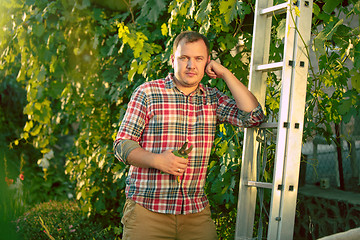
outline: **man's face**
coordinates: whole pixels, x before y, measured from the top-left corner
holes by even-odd
[[[186,94],[188,94],[195,90],[202,79],[204,75],[205,68],[207,64],[210,60],[207,49],[206,45],[203,40],[199,40],[194,42],[186,42],[186,39],[182,39],[179,43],[175,53],[171,57],[172,64],[174,69],[175,83],[178,88]]]

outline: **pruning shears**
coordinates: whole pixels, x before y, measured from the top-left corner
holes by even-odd
[[[179,150],[174,150],[172,153],[176,156],[186,159],[188,158],[188,154],[192,151],[193,147],[193,145],[189,145],[191,146],[187,149],[186,150],[188,143],[189,142],[185,142]],[[177,176],[177,180],[180,184],[180,176]]]
[[[186,148],[188,144],[188,142],[185,142],[179,150],[174,150],[172,153],[177,156],[180,157],[184,158],[188,158],[188,154],[192,151],[193,147],[193,145],[189,145],[191,146],[187,149]]]

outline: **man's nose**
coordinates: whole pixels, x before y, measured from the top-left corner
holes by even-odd
[[[187,68],[192,69],[190,68],[194,68],[194,63],[192,59],[189,59],[187,63]]]

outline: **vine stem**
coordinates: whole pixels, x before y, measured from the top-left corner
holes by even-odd
[[[56,240],[55,239],[50,233],[42,218],[41,217],[40,215],[39,220],[40,218],[40,222],[42,226],[45,230],[44,231],[48,237],[52,240]]]
[[[314,77],[316,75],[314,71],[314,69],[312,65],[311,58],[310,60],[309,46],[305,41],[296,24],[295,23],[296,23],[294,18],[293,11],[292,12],[293,8],[291,4],[290,5],[290,11],[291,9],[290,14],[291,18],[294,23],[294,24],[296,32],[298,32],[300,38],[305,47],[306,53],[306,57],[308,58],[309,64],[310,69]],[[294,7],[297,8],[297,7],[298,6]],[[301,12],[300,13],[301,15]]]
[[[133,24],[134,22],[135,24],[135,19],[134,14],[132,10],[131,4],[131,0],[127,1],[126,0],[122,0],[127,6],[130,12]]]

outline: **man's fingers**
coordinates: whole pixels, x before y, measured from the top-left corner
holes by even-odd
[[[207,65],[206,69],[205,70],[205,71],[210,78],[216,78],[217,76],[216,72],[212,69],[211,65]]]
[[[173,176],[174,175],[181,176],[185,171],[187,167],[188,159],[186,159],[182,158],[179,163],[178,161],[177,163],[173,170],[174,172]]]
[[[186,169],[187,168],[177,168],[173,173],[173,175],[178,176],[182,176],[184,173]]]
[[[177,156],[174,154],[173,154],[172,150],[168,150],[164,152],[164,160],[163,165],[164,163],[163,171],[176,176],[180,176],[183,175],[183,174],[186,169],[188,163],[188,159]]]

